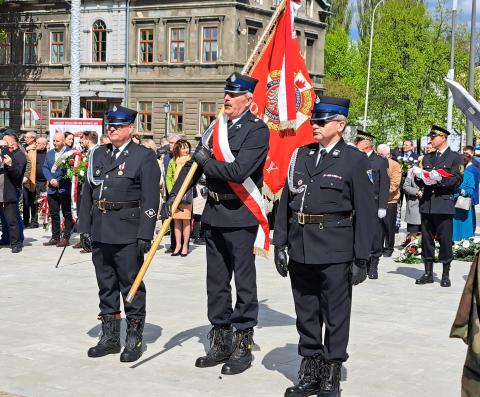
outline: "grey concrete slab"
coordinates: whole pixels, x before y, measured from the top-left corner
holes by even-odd
[[[220,367],[201,369],[193,367],[196,357],[203,354],[208,343],[206,336],[210,328],[206,315],[205,264],[205,247],[195,245],[188,258],[170,257],[160,249],[147,275],[147,324],[145,330],[146,351],[140,360],[133,364],[120,363],[118,354],[96,359],[87,358],[86,350],[95,343],[99,331],[97,289],[94,271],[89,256],[68,247],[59,268],[54,267],[61,250],[55,247],[44,247],[40,244],[48,239],[48,233],[40,229],[26,231],[27,245],[21,254],[13,255],[7,247],[0,248],[0,390],[24,396],[104,396],[119,395],[142,396],[282,396],[285,389],[295,381],[300,361],[297,354],[295,316],[289,279],[283,279],[276,273],[272,259],[257,258],[258,292],[260,303],[259,324],[255,332],[255,360],[252,367],[243,374],[230,377],[220,375]],[[414,278],[421,274],[421,265],[396,264],[392,258],[381,258],[379,280],[366,282],[354,288],[349,359],[343,370],[343,395],[354,397],[399,397],[403,396],[448,397],[459,395],[461,373],[467,347],[459,340],[451,340],[448,336],[469,267],[469,263],[453,262],[452,288],[441,288],[438,283],[425,286],[414,286]],[[441,275],[440,265],[436,265],[437,276]]]

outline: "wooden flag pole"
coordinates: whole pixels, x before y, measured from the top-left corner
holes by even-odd
[[[171,216],[162,222],[162,227],[154,240],[150,249],[138,273],[126,299],[128,303],[132,302],[141,283],[146,273],[167,230],[169,229],[172,218]],[[277,8],[247,62],[243,68],[240,74],[249,74],[255,63],[259,58],[272,34],[275,28],[279,18],[285,8],[287,0],[283,0],[281,4]],[[175,213],[179,206],[183,197],[188,189],[195,173],[198,167],[198,163],[194,162],[191,167],[183,182],[171,208],[171,214]],[[223,106],[219,113],[219,116],[223,114]]]

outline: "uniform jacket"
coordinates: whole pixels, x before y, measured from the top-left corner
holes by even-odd
[[[10,166],[4,165],[2,170],[0,172],[4,174],[3,180],[4,178],[3,192],[0,192],[0,202],[17,202],[17,192],[20,193],[27,162],[26,157],[23,151],[17,148],[15,151],[5,153],[12,158],[12,165]]]
[[[373,186],[368,174],[370,167],[369,161],[365,154],[347,144],[342,138],[316,168],[318,144],[312,144],[299,148],[296,160],[293,177],[293,187],[298,188],[305,185],[303,193],[291,193],[287,182],[283,190],[276,217],[273,245],[287,247],[290,258],[298,262],[310,264],[325,264],[350,262],[354,257],[361,259],[369,259],[372,237],[372,222],[377,216],[377,210],[373,196]],[[318,224],[308,224],[302,225],[292,219],[292,211],[298,212],[301,208],[303,200],[303,213],[313,214],[354,213],[353,222],[349,219],[330,222],[320,229]]]
[[[462,162],[462,157],[456,153],[447,148],[444,153],[437,158],[436,155],[437,152],[427,153],[423,158],[423,170],[430,171],[437,169],[442,169],[454,175],[451,177],[443,178],[441,182],[428,186],[419,178],[415,178],[416,182],[423,191],[423,195],[420,201],[420,212],[428,214],[455,214],[454,201],[454,194],[460,185],[463,179],[460,169]]]
[[[243,183],[249,176],[261,191],[263,183],[263,169],[268,151],[269,131],[265,123],[254,115],[248,110],[228,131],[228,136],[230,148],[236,159],[231,163],[225,162],[213,159],[208,162],[203,170],[200,166],[192,180],[195,184],[204,172],[206,179],[206,185],[209,191],[224,194],[234,194],[227,182]],[[223,227],[246,227],[258,225],[258,221],[240,199],[226,200],[218,202],[208,195],[201,221],[212,226]],[[171,192],[177,194],[184,179],[194,161],[190,160],[183,168]]]
[[[53,174],[51,170],[55,162],[55,149],[52,149],[47,152],[43,166],[43,173],[49,183],[51,179],[56,179],[59,183],[59,187],[54,187],[48,183],[48,187],[47,192],[49,194],[70,194],[71,181],[66,178],[66,169],[58,167]],[[65,146],[65,151],[70,151],[69,147]]]
[[[159,206],[159,189],[160,171],[155,152],[148,148],[130,142],[120,154],[116,160],[112,158],[112,148],[111,144],[99,146],[92,155],[90,166],[94,177],[104,182],[96,186],[90,182],[84,183],[79,217],[78,232],[83,233],[90,233],[93,241],[111,244],[130,244],[139,239],[152,240]],[[140,208],[124,208],[117,210],[108,210],[103,212],[95,205],[94,200],[105,199],[109,201],[140,201]]]
[[[374,152],[369,156],[371,173],[372,173],[373,183],[374,199],[377,206],[377,210],[380,208],[387,209],[388,198],[389,194],[389,188],[390,184],[387,172],[388,166],[387,160]]]

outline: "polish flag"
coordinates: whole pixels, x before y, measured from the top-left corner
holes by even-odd
[[[82,107],[82,117],[85,118],[91,118],[91,114],[87,109]]]
[[[43,120],[43,118],[40,112],[37,111],[33,108],[29,108],[30,113],[31,111],[32,116],[35,121],[38,120]]]

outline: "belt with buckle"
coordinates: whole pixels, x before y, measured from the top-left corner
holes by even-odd
[[[214,199],[217,202],[228,200],[232,200],[237,199],[239,198],[234,194],[228,193],[217,193],[209,190],[208,193],[208,195]]]
[[[107,201],[106,199],[103,199],[99,200],[94,200],[94,204],[96,205],[99,210],[104,212],[108,210],[116,210],[134,208],[139,208],[140,206],[140,202],[139,200],[131,201]]]
[[[339,221],[348,219],[352,220],[352,212],[346,212],[323,214],[309,214],[301,212],[293,212],[293,219],[302,225],[307,224],[319,224],[319,227],[322,229],[325,223],[328,222]]]

